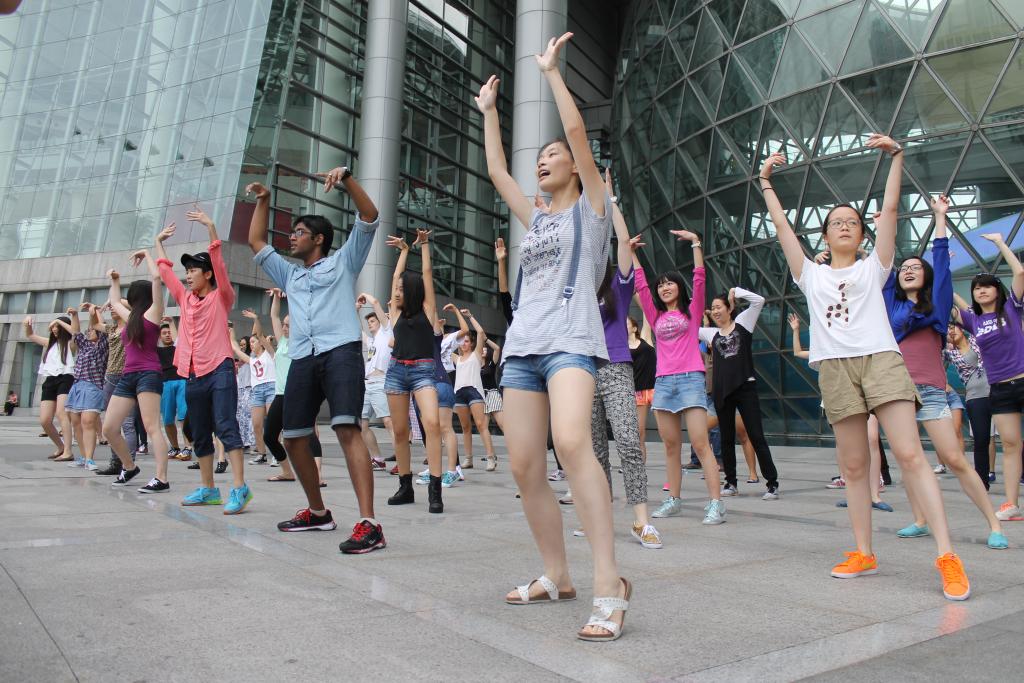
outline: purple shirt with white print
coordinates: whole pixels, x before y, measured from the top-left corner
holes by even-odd
[[[970,309],[960,309],[965,329],[973,335],[980,352],[990,384],[995,384],[1024,374],[1024,333],[1021,326],[1021,311],[1024,306],[1017,298],[1011,290],[1003,310],[1006,324],[1001,324],[995,313],[976,314]]]
[[[628,342],[626,322],[632,297],[634,293],[634,271],[632,267],[624,277],[616,266],[609,290],[609,294],[614,297],[615,305],[614,315],[609,317],[603,299],[599,304],[608,354],[610,363],[632,362],[632,358]]]

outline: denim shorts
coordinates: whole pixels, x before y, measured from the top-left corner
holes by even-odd
[[[916,384],[915,387],[922,403],[921,407],[917,410],[917,421],[922,422],[936,420],[951,417],[951,411],[947,399],[946,390],[929,385]]]
[[[190,375],[186,385],[186,396],[188,417],[195,453],[199,458],[214,454],[214,445],[212,437],[216,435],[223,445],[226,452],[243,448],[237,417],[237,404],[238,392],[234,364],[231,359],[226,358],[212,371],[202,376]]]
[[[711,393],[706,394],[707,400],[707,404],[706,406],[709,417],[718,417],[717,411],[715,407],[713,398]]]
[[[163,389],[161,397],[161,408],[162,424],[166,426],[174,424],[176,416],[178,421],[184,421],[187,414],[187,405],[185,397],[186,382],[183,378],[176,380],[164,380]]]
[[[951,411],[954,410],[965,410],[965,405],[960,395],[955,391],[946,391],[947,403]]]
[[[276,382],[264,382],[253,387],[250,397],[250,408],[261,407],[265,407],[272,403],[276,395]]]
[[[439,408],[453,409],[455,405],[455,395],[452,384],[444,381],[434,381],[438,396],[438,404]]]
[[[565,352],[553,352],[555,353],[510,357],[505,359],[501,381],[501,388],[547,393],[547,385],[556,373],[566,368],[576,368],[584,370],[596,378],[596,365],[594,357]]]
[[[71,413],[79,413],[90,412],[101,413],[105,408],[106,400],[102,389],[92,382],[81,380],[74,382],[67,396],[65,410]]]
[[[475,387],[469,386],[461,388],[455,392],[455,407],[467,407],[475,404],[484,402],[483,398]]]
[[[390,362],[385,381],[385,393],[390,394],[406,394],[426,388],[435,389],[434,370],[434,359],[427,359],[408,362],[402,362],[396,359],[392,358]]]
[[[113,394],[118,397],[135,399],[140,393],[154,393],[162,396],[163,384],[161,372],[153,370],[143,370],[124,373],[115,388]]]
[[[678,413],[691,408],[700,408],[707,411],[708,399],[706,391],[705,373],[701,371],[692,371],[672,375],[660,376],[656,378],[652,409],[674,413]]]
[[[385,376],[378,375],[371,378],[366,379],[363,403],[361,414],[361,418],[365,420],[374,419],[381,419],[390,417],[390,411],[385,392]]]

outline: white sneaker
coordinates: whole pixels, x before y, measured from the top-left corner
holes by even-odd
[[[584,530],[582,527],[578,527],[573,530],[572,535],[575,537],[585,537],[586,535]]]
[[[948,471],[947,470],[945,466],[941,464],[938,464],[933,470],[934,473],[938,475],[939,474],[944,474]]]
[[[773,490],[769,490],[764,493],[761,500],[769,501],[774,500],[778,500],[779,498],[778,490],[777,489]]]
[[[639,541],[644,548],[655,549],[659,549],[663,547],[662,541],[659,533],[653,525],[641,525],[635,521],[631,528],[631,535]]]
[[[548,480],[554,482],[561,481],[565,481],[566,477],[563,471],[558,469],[551,471],[548,475]]]
[[[721,489],[721,496],[726,497],[730,497],[737,496],[738,492],[735,486],[727,484]]]

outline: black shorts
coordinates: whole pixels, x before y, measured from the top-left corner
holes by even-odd
[[[364,398],[364,364],[361,351],[361,342],[357,341],[336,347],[323,353],[292,360],[288,374],[284,397],[283,424],[283,438],[298,438],[312,434],[317,415],[324,400],[328,402],[332,428],[339,425],[359,425]]]
[[[1020,378],[990,385],[989,401],[993,415],[1001,414],[1024,413],[1024,378]]]
[[[68,394],[74,382],[74,377],[71,373],[62,375],[46,377],[41,388],[41,401],[56,401],[58,396]]]

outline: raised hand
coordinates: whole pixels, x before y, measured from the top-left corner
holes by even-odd
[[[171,316],[170,316],[165,315],[160,318],[161,323],[168,323],[168,324],[172,322],[172,320]]]
[[[933,213],[937,216],[945,216],[949,209],[951,203],[947,195],[940,195],[936,198],[930,200]]]
[[[244,309],[242,312],[242,316],[246,318],[255,320],[259,316],[251,309]]]
[[[416,231],[417,235],[415,241],[413,242],[413,246],[418,246],[426,244],[429,242],[429,237],[433,231],[422,229],[417,229]]]
[[[814,262],[819,265],[824,264],[830,257],[830,251],[827,249],[817,254],[814,258]]]
[[[1004,243],[1004,238],[1001,233],[989,233],[985,234],[982,234],[981,237],[994,243],[997,245]]]
[[[265,290],[267,295],[273,298],[277,298],[282,299],[287,297],[286,293],[279,288],[272,288]]]
[[[356,299],[355,304],[357,308],[361,308],[367,305],[368,302],[366,294],[359,294]]]
[[[323,178],[324,182],[324,188],[325,192],[329,192],[335,187],[342,183],[342,178],[349,169],[346,167],[337,167],[325,173],[322,172],[314,174],[319,178]]]
[[[684,230],[670,230],[669,232],[673,235],[680,241],[698,242],[700,238],[698,235],[690,231]]]
[[[507,249],[504,242],[503,238],[499,237],[494,243],[495,249],[495,256],[497,260],[502,260],[507,258]]]
[[[129,260],[132,266],[137,268],[140,265],[145,262],[148,255],[148,251],[144,249],[140,249],[133,253],[129,258]]]
[[[794,331],[798,331],[801,325],[800,321],[797,315],[791,312],[788,316],[788,322],[790,326]]]
[[[867,144],[868,148],[880,149],[891,154],[895,153],[902,149],[900,145],[894,141],[891,137],[876,133],[872,133],[869,137]]]
[[[453,304],[449,302],[442,307],[442,310],[446,311],[450,311],[454,312],[458,311],[457,307]]]
[[[106,277],[114,281],[119,280],[119,273],[115,269],[111,268],[106,273]]]
[[[80,304],[80,305],[78,310],[83,311],[91,311],[97,307],[90,302],[84,302]]]
[[[642,241],[642,235],[637,235],[630,238],[629,243],[630,248],[634,253],[636,252],[647,244]]]
[[[404,251],[409,249],[409,245],[405,242],[404,238],[397,236],[389,235],[386,240],[386,245],[397,248]]]
[[[499,85],[500,81],[496,75],[491,75],[487,81],[481,86],[479,94],[473,98],[479,110],[483,113],[495,110]]]
[[[785,165],[786,159],[782,152],[776,152],[768,156],[760,171],[759,177],[766,180],[770,177],[775,167]]]
[[[65,310],[65,314],[69,316],[73,316],[77,314],[78,311],[79,310],[73,307],[69,307]]]
[[[546,214],[550,213],[550,207],[544,200],[540,195],[535,195],[534,200],[534,204],[537,209]]]
[[[458,309],[463,316],[467,318],[473,318],[472,314],[470,310],[466,308]]]
[[[270,196],[270,191],[262,184],[258,182],[254,182],[247,185],[245,189],[246,194],[253,194],[257,200],[271,197]]]
[[[557,38],[551,38],[548,43],[545,52],[542,54],[535,55],[538,67],[543,72],[547,72],[557,68],[559,61],[559,54],[561,50],[569,41],[574,36],[570,31]]]
[[[609,196],[614,199],[615,197],[611,173],[610,166],[605,168],[604,178],[606,191]]]
[[[31,316],[26,316],[23,321],[23,325],[27,330],[31,330],[34,325],[34,318]]]
[[[196,205],[194,205],[192,210],[188,211],[186,215],[187,220],[191,221],[198,222],[208,227],[213,225],[212,219],[201,209]]]

